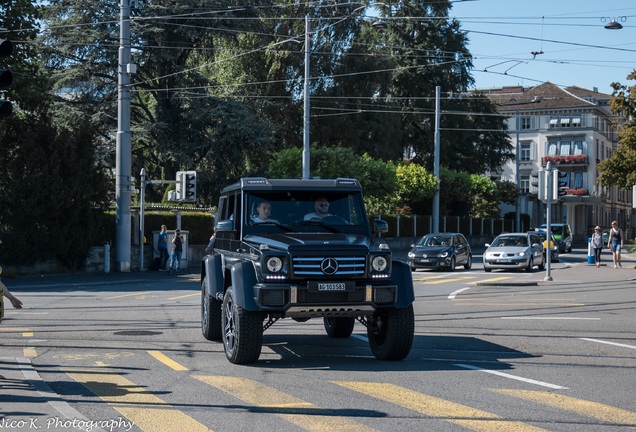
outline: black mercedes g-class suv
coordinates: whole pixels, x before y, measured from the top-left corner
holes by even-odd
[[[388,231],[387,222],[373,219],[372,226],[365,210],[360,183],[354,179],[283,179],[245,178],[221,191],[216,221],[215,254],[204,256],[201,268],[202,302],[202,333],[207,340],[223,341],[225,353],[229,361],[236,364],[245,364],[257,361],[261,353],[264,331],[281,318],[290,318],[300,322],[323,317],[325,330],[330,337],[345,338],[352,334],[356,319],[366,327],[370,348],[376,358],[384,360],[401,360],[409,354],[414,337],[413,288],[411,272],[406,262],[394,261],[388,245],[380,239],[380,234]]]

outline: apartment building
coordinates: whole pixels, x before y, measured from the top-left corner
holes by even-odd
[[[518,151],[519,158],[508,163],[495,173],[490,173],[493,177],[515,182],[518,168],[522,196],[519,203],[521,213],[529,215],[531,227],[545,222],[545,205],[538,200],[536,175],[539,170],[544,169],[549,161],[561,172],[565,173],[567,192],[552,208],[552,223],[569,223],[580,246],[585,241],[596,225],[607,228],[614,219],[630,234],[633,222],[632,191],[621,190],[617,187],[601,187],[596,181],[598,176],[596,165],[613,154],[618,144],[613,115],[609,111],[610,95],[578,87],[562,88],[549,82],[533,87],[508,87],[482,91],[490,98],[499,104],[503,113],[509,116],[507,123],[511,141]],[[501,213],[516,212],[516,208],[506,207]]]

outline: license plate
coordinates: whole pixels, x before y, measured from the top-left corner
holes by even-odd
[[[501,263],[509,263],[512,261],[508,259],[501,259],[496,262]]]
[[[427,263],[431,261],[428,259],[420,259],[420,262],[425,263]]]
[[[318,283],[317,285],[318,291],[345,291],[346,289],[346,284],[343,282],[337,282],[333,283]]]

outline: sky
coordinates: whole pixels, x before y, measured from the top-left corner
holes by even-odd
[[[459,21],[469,40],[468,48],[473,57],[475,88],[485,89],[521,85],[528,87],[549,81],[562,87],[577,86],[612,94],[611,82],[618,82],[631,86],[636,85],[636,81],[627,80],[627,75],[636,69],[636,0],[454,0],[450,15]],[[608,30],[603,26],[614,19],[624,27],[619,30]]]

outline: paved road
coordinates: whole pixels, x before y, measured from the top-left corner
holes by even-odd
[[[22,332],[24,338],[34,345],[39,343],[28,334],[29,329],[19,327],[28,313],[35,314],[36,310],[15,311],[8,309],[6,322],[0,328],[0,385],[0,429],[15,430],[47,430],[58,431],[81,430],[128,430],[128,417],[138,418],[137,425],[130,430],[151,430],[140,426],[139,413],[131,409],[117,409],[123,415],[106,418],[92,417],[88,418],[67,403],[67,397],[60,396],[59,391],[53,391],[31,364],[30,349],[36,349],[12,339],[1,337],[4,332]],[[482,290],[478,296],[470,296],[466,292],[457,294],[464,303],[458,303],[464,312],[464,321],[447,321],[448,315],[431,316],[424,319],[424,328],[430,328],[432,323],[439,332],[453,335],[455,343],[460,339],[467,343],[475,344],[477,339],[467,337],[466,320],[484,320],[490,312],[498,310],[491,298],[487,311],[483,310],[484,298],[491,297],[501,298],[501,291],[497,288],[521,284],[534,284],[544,290],[516,297],[514,307],[526,308],[529,300],[537,301],[537,294],[554,294],[550,288],[560,286],[565,288],[580,285],[588,286],[602,284],[614,287],[620,285],[630,289],[630,282],[636,278],[636,256],[625,254],[622,269],[614,269],[606,267],[597,268],[586,264],[586,255],[580,251],[576,253],[563,255],[562,263],[555,264],[552,270],[553,281],[545,281],[545,272],[522,273],[494,272],[480,275],[478,271],[465,272],[459,270],[451,275],[446,273],[422,271],[413,275],[419,290],[434,286],[440,281],[464,277],[461,281],[468,283],[472,281],[492,287],[492,291]],[[167,281],[165,273],[144,272],[125,274],[121,273],[24,278],[6,281],[16,294],[48,290],[57,300],[66,293],[81,296],[84,291],[92,293],[108,292],[108,298],[125,302],[131,292],[138,298],[151,293],[158,283]],[[427,416],[426,406],[434,406],[440,409],[467,415],[466,408],[426,395],[410,393],[403,387],[384,386],[380,393],[371,382],[366,383],[344,379],[353,372],[344,368],[338,373],[337,385],[370,397],[381,398],[388,402],[400,405],[409,410],[415,410]],[[244,379],[233,381],[228,377],[223,380],[200,374],[196,379],[200,381],[200,386],[213,386],[224,389],[236,398],[243,398],[243,403],[257,407],[277,403],[296,407],[295,414],[307,414],[311,411],[307,403],[276,392],[266,386],[257,385]],[[636,414],[630,411],[574,398],[556,397],[553,391],[528,391],[520,388],[506,390],[510,396],[533,403],[538,399],[544,403],[580,409],[579,415],[584,415],[586,410],[605,413],[608,423],[607,430],[622,430],[621,426],[636,427]],[[134,388],[133,383],[124,381],[114,375],[110,375],[110,387],[103,382],[105,375],[93,374],[89,375],[76,373],[74,379],[83,381],[87,387],[107,401],[121,403],[127,401],[115,399],[120,395],[111,393],[113,388]],[[413,355],[418,362],[431,361],[434,356],[440,357],[457,355],[457,351],[450,350],[446,342],[429,335],[427,345],[433,345],[436,349],[427,348],[425,355],[418,346]],[[501,355],[508,357],[515,355],[514,351],[497,352],[487,346],[484,336],[480,346],[474,346],[471,355],[482,352],[482,361],[499,361]],[[184,364],[193,367],[186,358],[159,355],[150,350],[153,360],[173,370]],[[171,411],[169,420],[179,423],[180,427],[166,430],[199,430],[197,424],[191,421],[189,417]],[[463,428],[443,430],[461,430],[465,427],[475,430],[494,430],[497,422],[491,417],[489,427],[478,429],[474,418],[452,421]],[[175,288],[180,284],[188,284],[190,290],[196,279],[196,274],[186,274],[173,279]],[[607,358],[600,355],[603,346],[608,346],[608,354],[611,347],[600,339],[589,339],[590,347],[598,353],[599,359]],[[151,395],[145,393],[143,398],[131,402],[147,405],[162,403],[160,398],[151,400]],[[371,417],[381,415],[371,409],[359,413],[348,412],[345,417]],[[123,358],[121,352],[111,358],[113,363],[119,363],[119,367],[132,366],[132,362]],[[607,379],[615,382],[620,387],[620,364],[615,371],[607,372]],[[256,400],[251,393],[256,387],[273,400]],[[404,362],[403,366],[415,380],[419,380],[418,369],[409,370],[415,364]],[[542,429],[532,428],[520,424],[504,430],[553,430],[548,426]],[[196,293],[179,293],[179,297],[196,301]],[[622,344],[614,343],[614,347],[621,345],[633,350],[634,341],[627,339]],[[546,334],[548,329],[539,324],[535,330],[537,335]],[[545,374],[545,365],[537,364],[530,369]],[[300,344],[295,355],[305,355],[306,346]],[[161,294],[172,302],[180,302],[164,290]],[[78,334],[75,344],[79,346],[83,343],[90,345],[92,341],[83,341]],[[566,380],[555,374],[551,382],[560,383]],[[559,352],[559,339],[555,338],[552,349]],[[490,415],[486,412],[482,412],[476,417],[483,416],[479,421],[483,422]],[[257,420],[258,409],[245,418]],[[392,430],[411,430],[402,428],[397,424],[391,423]],[[323,367],[321,361],[317,361],[312,368],[319,370]],[[455,378],[449,375],[447,385],[452,388],[458,386],[450,384]],[[14,423],[4,425],[1,420],[12,419]],[[103,316],[108,317],[108,308],[101,308]],[[388,430],[389,424],[382,422],[381,430]],[[345,425],[340,417],[339,430]],[[287,352],[283,355],[293,358],[293,353]],[[515,372],[504,373],[513,378]],[[577,430],[585,430],[582,422]],[[536,345],[536,351],[546,348]],[[102,385],[90,385],[100,380]],[[332,411],[328,411],[329,416],[337,415]],[[621,360],[629,363],[629,356]],[[139,388],[130,392],[144,392]],[[246,368],[249,372],[259,368]],[[287,415],[279,404],[283,416]],[[284,367],[294,369],[293,364]],[[454,367],[463,367],[460,362]],[[368,379],[373,382],[373,373]],[[516,357],[520,360],[528,356]],[[407,405],[405,398],[411,401]],[[232,405],[226,401],[225,406]],[[312,421],[317,420],[314,414]]]

